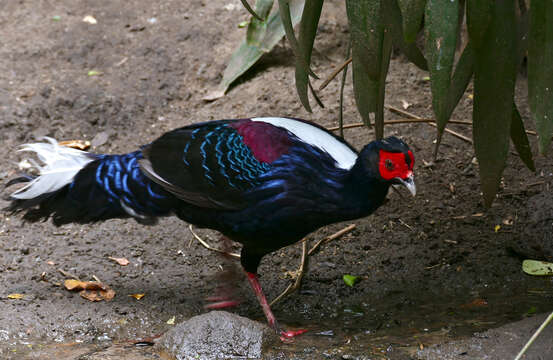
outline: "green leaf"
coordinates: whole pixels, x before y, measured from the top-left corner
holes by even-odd
[[[544,276],[549,276],[553,275],[553,263],[533,260],[524,260],[522,266],[523,271],[529,275]]]
[[[454,110],[465,92],[474,72],[474,50],[470,41],[465,47],[458,61],[453,74],[447,96],[447,100],[446,111],[444,115],[446,124],[449,120]],[[438,130],[438,134],[434,154],[434,158],[436,159],[443,133],[444,132]]]
[[[273,5],[273,0],[260,0],[256,2],[256,9],[255,13],[262,19],[260,21],[256,16],[252,17],[249,23],[247,31],[246,40],[249,45],[259,46],[264,37],[266,33],[268,23],[267,18]]]
[[[493,7],[495,0],[466,0],[467,28],[470,38],[475,48],[480,48],[483,44],[485,35],[492,18]],[[505,0],[509,2],[513,0]]]
[[[388,68],[391,49],[391,34],[384,31],[384,22],[381,15],[381,2],[377,0],[346,0],[346,7],[351,35],[352,53],[352,65],[354,93],[358,110],[365,124],[370,125],[372,112],[375,116],[375,132],[377,140],[383,136],[383,115],[385,79]]]
[[[536,172],[534,163],[531,149],[527,134],[526,133],[522,119],[518,110],[515,103],[513,106],[513,110],[511,126],[510,135],[514,145],[521,159],[524,163],[530,170]]]
[[[368,75],[372,80],[377,81],[380,77],[380,71],[381,51],[384,32],[383,23],[380,16],[381,10],[381,0],[346,0],[346,7],[350,31],[352,42],[353,62],[356,62],[356,57],[360,65],[364,67],[364,73]]]
[[[533,306],[531,306],[525,314],[525,316],[531,316],[537,313],[537,307]]]
[[[517,28],[515,6],[514,0],[507,0],[494,2],[491,20],[482,39],[482,46],[475,48],[474,83],[473,128],[474,149],[479,163],[480,178],[486,206],[490,206],[498,190],[501,177],[508,155],[510,131],[513,114],[514,90],[517,67],[517,56],[513,56],[517,49]],[[469,33],[470,41],[473,41],[473,34]]]
[[[290,7],[290,0],[278,0],[279,6],[279,11],[284,28],[287,40],[291,47],[294,53],[296,58],[307,73],[311,76],[317,79],[319,78],[311,71],[308,63],[306,61],[306,55],[302,51],[296,38],[294,31],[294,25],[292,19]]]
[[[260,59],[262,55],[270,51],[282,38],[285,34],[279,12],[276,11],[268,17],[266,29],[263,29],[263,35],[258,44],[249,44],[245,38],[232,55],[223,74],[223,77],[217,89],[206,96],[204,100],[212,101],[223,96],[230,85],[239,77],[243,74]],[[290,0],[290,12],[293,24],[297,24],[300,20],[304,2],[303,0]]]
[[[349,275],[350,274],[347,274],[343,275],[343,280],[345,284],[351,287],[353,287],[356,282],[357,282],[358,278],[357,276]]]
[[[310,106],[308,97],[309,81],[309,75],[303,64],[310,65],[312,51],[321,12],[324,0],[312,0],[306,2],[302,15],[299,28],[299,34],[298,45],[300,49],[300,54],[304,56],[303,60],[296,58],[295,73],[296,88],[301,101],[306,110],[310,112],[312,111]]]
[[[423,25],[423,17],[426,4],[426,0],[397,0],[398,5],[401,10],[402,18],[403,35],[406,43],[414,43],[419,32]]]
[[[528,92],[530,109],[534,120],[536,124],[536,128],[539,138],[539,149],[540,153],[545,154],[551,142],[551,136],[553,132],[553,73],[552,69],[553,59],[553,3],[550,1],[532,1],[529,12],[530,12],[529,40],[528,49]]]
[[[92,70],[88,71],[87,75],[90,76],[96,76],[101,74],[101,72],[96,70]]]
[[[385,91],[386,79],[388,71],[393,45],[391,33],[389,30],[384,33],[383,39],[380,68],[380,76],[378,84],[378,95],[376,107],[375,120],[375,135],[376,139],[382,139],[384,132],[384,113]]]
[[[445,1],[443,0],[428,0],[426,5],[425,18],[425,38],[426,42],[425,47],[430,75],[432,96],[432,104],[436,119],[438,131],[441,134],[444,130],[446,124],[449,119],[449,111],[450,107],[449,92],[457,42],[457,38],[459,11],[459,4],[458,0]]]
[[[474,51],[471,43],[469,42],[465,47],[456,65],[451,81],[449,92],[446,116],[448,120],[465,92],[474,72]]]
[[[421,51],[414,42],[406,42],[404,35],[404,31],[402,25],[402,14],[399,7],[395,1],[386,1],[384,8],[385,21],[391,32],[393,44],[398,47],[401,51],[408,59],[410,61],[422,70],[428,70],[427,62]]]
[[[253,17],[259,21],[265,21],[263,20],[267,17],[262,14],[259,14],[251,8],[251,7],[247,1],[248,0],[241,0],[241,1],[243,5],[246,9]],[[256,1],[256,7],[257,7],[259,2],[262,2],[262,0],[258,1]],[[272,4],[272,0],[271,1],[271,6]]]

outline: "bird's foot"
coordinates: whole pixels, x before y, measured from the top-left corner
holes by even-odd
[[[235,300],[229,297],[221,296],[214,296],[206,298],[206,302],[207,301],[211,303],[204,305],[204,308],[212,310],[217,309],[222,309],[227,308],[234,307],[240,304],[241,302],[242,301]]]
[[[304,333],[308,331],[307,329],[300,329],[298,330],[293,330],[285,331],[281,330],[279,336],[280,334],[280,340],[283,342],[293,342],[293,338]]]

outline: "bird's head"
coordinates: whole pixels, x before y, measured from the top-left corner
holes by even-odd
[[[416,187],[414,181],[413,166],[414,168],[414,155],[405,142],[393,136],[381,140],[372,142],[363,149],[360,155],[365,163],[364,166],[370,169],[371,173],[375,174],[379,177],[381,181],[394,185],[404,185],[414,197],[416,193]]]

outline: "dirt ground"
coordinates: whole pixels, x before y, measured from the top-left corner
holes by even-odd
[[[358,220],[355,231],[330,243],[311,257],[301,290],[274,307],[276,315],[285,325],[305,327],[311,331],[294,344],[278,346],[267,353],[267,358],[416,358],[415,350],[434,343],[447,342],[553,309],[551,278],[532,278],[521,273],[521,260],[527,258],[553,260],[553,200],[550,189],[553,177],[553,159],[537,157],[537,173],[528,171],[517,156],[511,154],[497,200],[488,211],[481,204],[478,174],[471,144],[445,135],[438,163],[430,164],[435,130],[423,123],[388,126],[384,132],[401,136],[415,150],[417,195],[414,199],[390,193],[390,201],[369,218]],[[293,85],[293,54],[283,41],[222,98],[209,104],[201,99],[217,86],[229,56],[246,32],[237,25],[249,17],[238,0],[142,1],[0,0],[0,140],[5,154],[0,160],[0,183],[4,183],[15,174],[19,160],[18,145],[46,135],[60,140],[80,139],[93,141],[92,152],[119,153],[131,151],[173,128],[204,120],[260,116],[291,116],[309,119],[325,126],[337,126],[339,81],[332,82],[320,95],[326,107],[308,114],[301,106]],[[127,358],[157,358],[150,350],[123,345],[164,332],[173,316],[176,322],[204,312],[204,298],[214,292],[222,268],[238,266],[203,248],[192,236],[187,225],[175,218],[163,218],[157,226],[145,227],[131,220],[112,220],[96,224],[55,227],[50,223],[24,224],[19,215],[0,214],[0,358],[117,358],[108,354],[114,343]],[[426,75],[397,54],[391,62],[387,88],[387,105],[399,107],[409,102],[408,111],[424,117],[432,117],[430,91]],[[324,78],[344,59],[348,35],[343,1],[326,1],[314,53],[314,70]],[[292,281],[289,275],[297,266],[301,248],[298,244],[265,257],[259,270],[267,295],[273,299]],[[90,281],[95,276],[113,288],[117,294],[111,302],[90,302],[59,286],[66,277],[58,269]],[[263,315],[242,276],[234,280],[245,300],[234,312],[263,322]],[[373,137],[369,129],[346,130],[345,137],[359,149]],[[345,92],[345,123],[358,122],[350,80]],[[519,106],[528,128],[532,128],[526,100],[525,78],[518,83]],[[472,99],[465,95],[453,117],[457,119],[470,119]],[[349,224],[334,224],[309,236],[317,240]],[[341,279],[344,274],[358,275],[362,280],[351,288]],[[200,229],[201,234],[217,245],[217,233]],[[108,257],[126,257],[131,263],[123,268]],[[95,25],[82,21],[86,14],[98,19]],[[54,356],[55,351],[74,351],[77,355]],[[464,134],[471,135],[468,127],[451,127]],[[8,294],[24,294],[23,299],[9,299]],[[128,295],[145,293],[140,301]],[[387,120],[399,117],[387,111]],[[100,75],[87,76],[92,69]],[[516,355],[509,351],[504,358]]]

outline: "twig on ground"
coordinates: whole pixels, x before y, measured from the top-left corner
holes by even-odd
[[[192,225],[189,225],[189,229],[193,236],[205,247],[210,250],[218,252],[227,255],[237,258],[240,258],[240,254],[234,253],[230,253],[220,249],[213,247],[206,242],[194,232],[193,227]]]
[[[281,300],[285,297],[299,288],[301,284],[302,279],[305,273],[305,266],[308,254],[307,253],[307,239],[302,242],[302,253],[300,263],[294,283],[292,283],[278,296],[269,304],[272,306]]]
[[[341,72],[348,64],[352,62],[352,57],[350,57],[350,58],[340,65],[332,72],[326,80],[325,79],[321,85],[320,85],[318,90],[321,91]]]
[[[549,314],[549,315],[536,331],[528,341],[517,355],[515,359],[513,360],[517,360],[521,359],[524,354],[527,350],[532,344],[535,340],[545,328],[553,319],[553,312]]]
[[[348,226],[337,232],[318,241],[309,251],[307,255],[311,255],[314,251],[316,251],[319,246],[342,236],[342,235],[346,234],[350,232],[354,229],[356,228],[356,224],[352,224]]]
[[[75,279],[79,281],[81,281],[78,276],[75,275],[64,270],[60,268],[58,268],[58,270],[61,274],[67,278]]]
[[[412,231],[414,230],[412,226],[411,226],[405,222],[400,218],[399,221],[400,223]]]
[[[383,123],[386,125],[400,124],[409,123],[435,123],[435,120],[431,118],[422,118],[418,119],[400,119],[388,120]],[[343,125],[343,129],[362,127],[367,125],[363,123],[353,123],[349,124]],[[455,120],[450,120],[449,123],[453,124],[468,125],[472,125],[469,121]],[[341,128],[337,126],[335,127],[328,127],[327,130],[331,131],[335,131]]]
[[[409,112],[390,106],[385,106],[388,110],[409,118],[418,120],[422,120],[423,118]],[[460,139],[472,144],[473,143],[472,139],[469,138],[461,134],[449,129],[445,128],[444,131]],[[434,127],[438,127],[437,126],[434,122],[426,122],[430,125]]]

